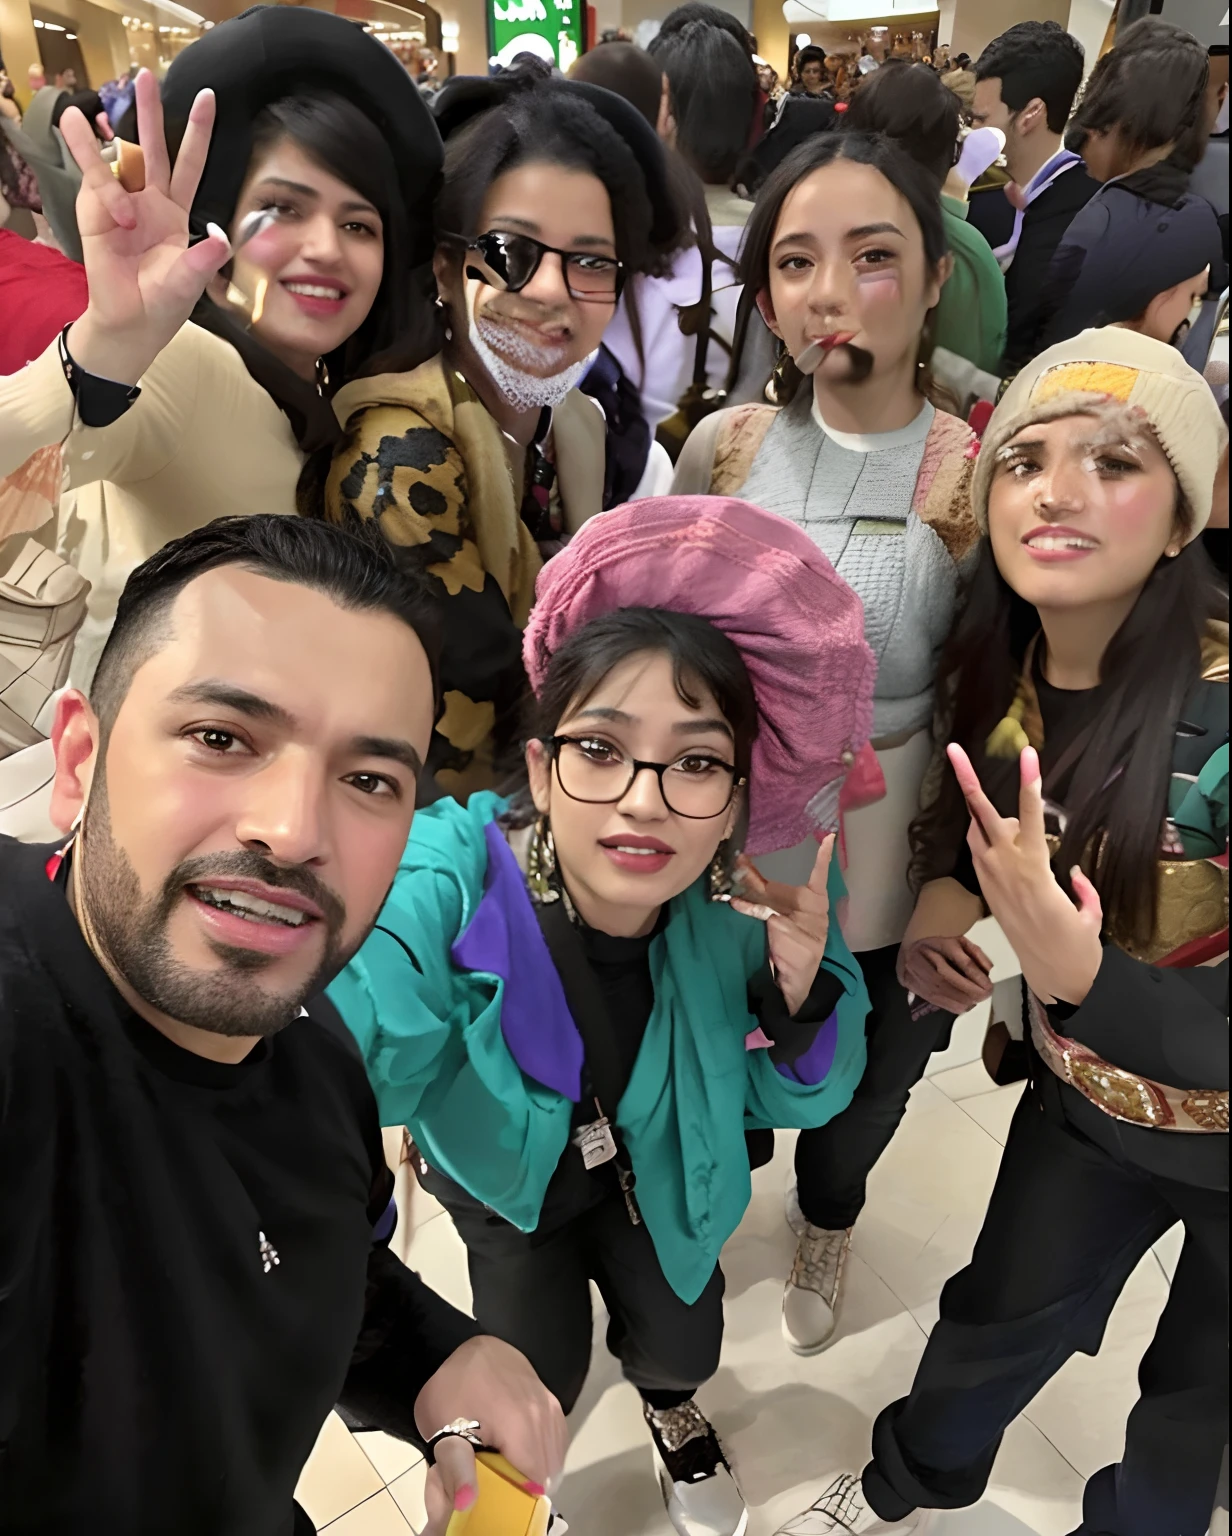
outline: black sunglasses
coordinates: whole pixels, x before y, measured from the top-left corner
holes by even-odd
[[[616,303],[622,290],[625,274],[622,264],[614,258],[589,252],[567,251],[552,247],[527,235],[488,231],[467,242],[464,237],[454,236],[468,252],[473,251],[482,259],[483,271],[468,265],[466,274],[503,291],[520,292],[532,280],[546,254],[555,255],[560,259],[568,292],[576,301]]]

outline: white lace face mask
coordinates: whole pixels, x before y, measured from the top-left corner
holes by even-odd
[[[517,411],[527,411],[558,406],[570,391],[579,384],[591,367],[598,350],[575,363],[545,377],[527,371],[503,354],[508,353],[522,362],[542,364],[554,360],[563,361],[567,348],[546,349],[535,347],[523,337],[484,317],[475,318],[475,304],[480,284],[473,278],[466,284],[469,339],[482,363],[500,392]],[[498,353],[490,342],[498,339],[504,352]]]

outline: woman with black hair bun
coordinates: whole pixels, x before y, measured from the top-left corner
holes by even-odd
[[[1090,330],[1044,353],[1012,383],[986,430],[972,492],[986,534],[968,603],[947,647],[938,684],[950,755],[913,833],[918,901],[900,952],[900,977],[920,997],[946,1002],[944,948],[989,910],[1023,964],[1028,1075],[971,1264],[950,1279],[910,1394],[884,1409],[873,1426],[873,1460],[862,1473],[823,1477],[822,1497],[783,1529],[795,1536],[932,1530],[930,1510],[964,1508],[980,1501],[1005,1430],[1074,1352],[1095,1353],[1116,1300],[1147,1249],[1178,1221],[1185,1237],[1166,1305],[1142,1364],[1121,1460],[1088,1479],[1079,1536],[1205,1536],[1228,1435],[1228,654],[1227,607],[1198,537],[1211,513],[1213,480],[1227,434],[1208,386],[1167,344],[1120,328]]]
[[[94,133],[79,110],[66,110],[60,127],[84,177],[76,208],[91,299],[85,313],[36,359],[0,383],[0,478],[43,449],[64,455],[57,547],[91,584],[87,617],[77,638],[70,681],[87,689],[129,572],[167,542],[225,512],[294,512],[305,456],[340,435],[328,397],[380,357],[410,367],[432,351],[429,299],[413,290],[410,270],[430,254],[431,203],[443,155],[438,133],[405,70],[382,45],[342,18],[306,9],[268,5],[221,23],[174,61],[161,87],[144,71],[135,84],[141,149],[121,144],[123,178],[104,162]]]
[[[520,642],[541,563],[603,506],[604,416],[579,390],[629,276],[660,271],[687,232],[655,131],[632,105],[607,90],[520,67],[491,79],[459,77],[441,89],[433,110],[447,142],[444,186],[437,204],[434,266],[445,339],[440,353],[410,372],[390,372],[354,382],[334,398],[343,433],[326,485],[326,514],[337,523],[373,519],[403,559],[424,573],[446,601],[443,685],[446,703],[427,766],[440,789],[460,797],[495,786],[507,767],[524,686]]]

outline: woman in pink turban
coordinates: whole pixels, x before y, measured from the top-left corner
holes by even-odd
[[[520,1347],[567,1410],[575,1404],[590,1364],[593,1279],[611,1317],[607,1343],[641,1396],[669,1518],[684,1536],[742,1536],[749,1517],[731,1467],[694,1394],[717,1368],[723,1329],[720,1250],[748,1206],[750,1151],[744,1128],[821,1125],[847,1104],[863,1069],[866,989],[833,915],[844,886],[832,852],[839,783],[870,734],[873,665],[856,598],[801,529],[741,501],[687,497],[641,501],[593,519],[541,573],[523,649],[536,700],[525,749],[526,783],[511,801],[486,792],[421,812],[376,930],[330,991],[362,1049],[386,1123],[409,1125],[422,1158],[421,1181],[447,1207],[467,1247],[475,1314],[484,1329]],[[745,857],[814,834],[813,872],[800,887],[765,880]]]

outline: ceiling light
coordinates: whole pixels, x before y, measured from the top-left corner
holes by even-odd
[[[156,8],[168,13],[181,20],[186,21],[197,27],[203,26],[204,22],[203,16],[174,0],[154,0]]]

